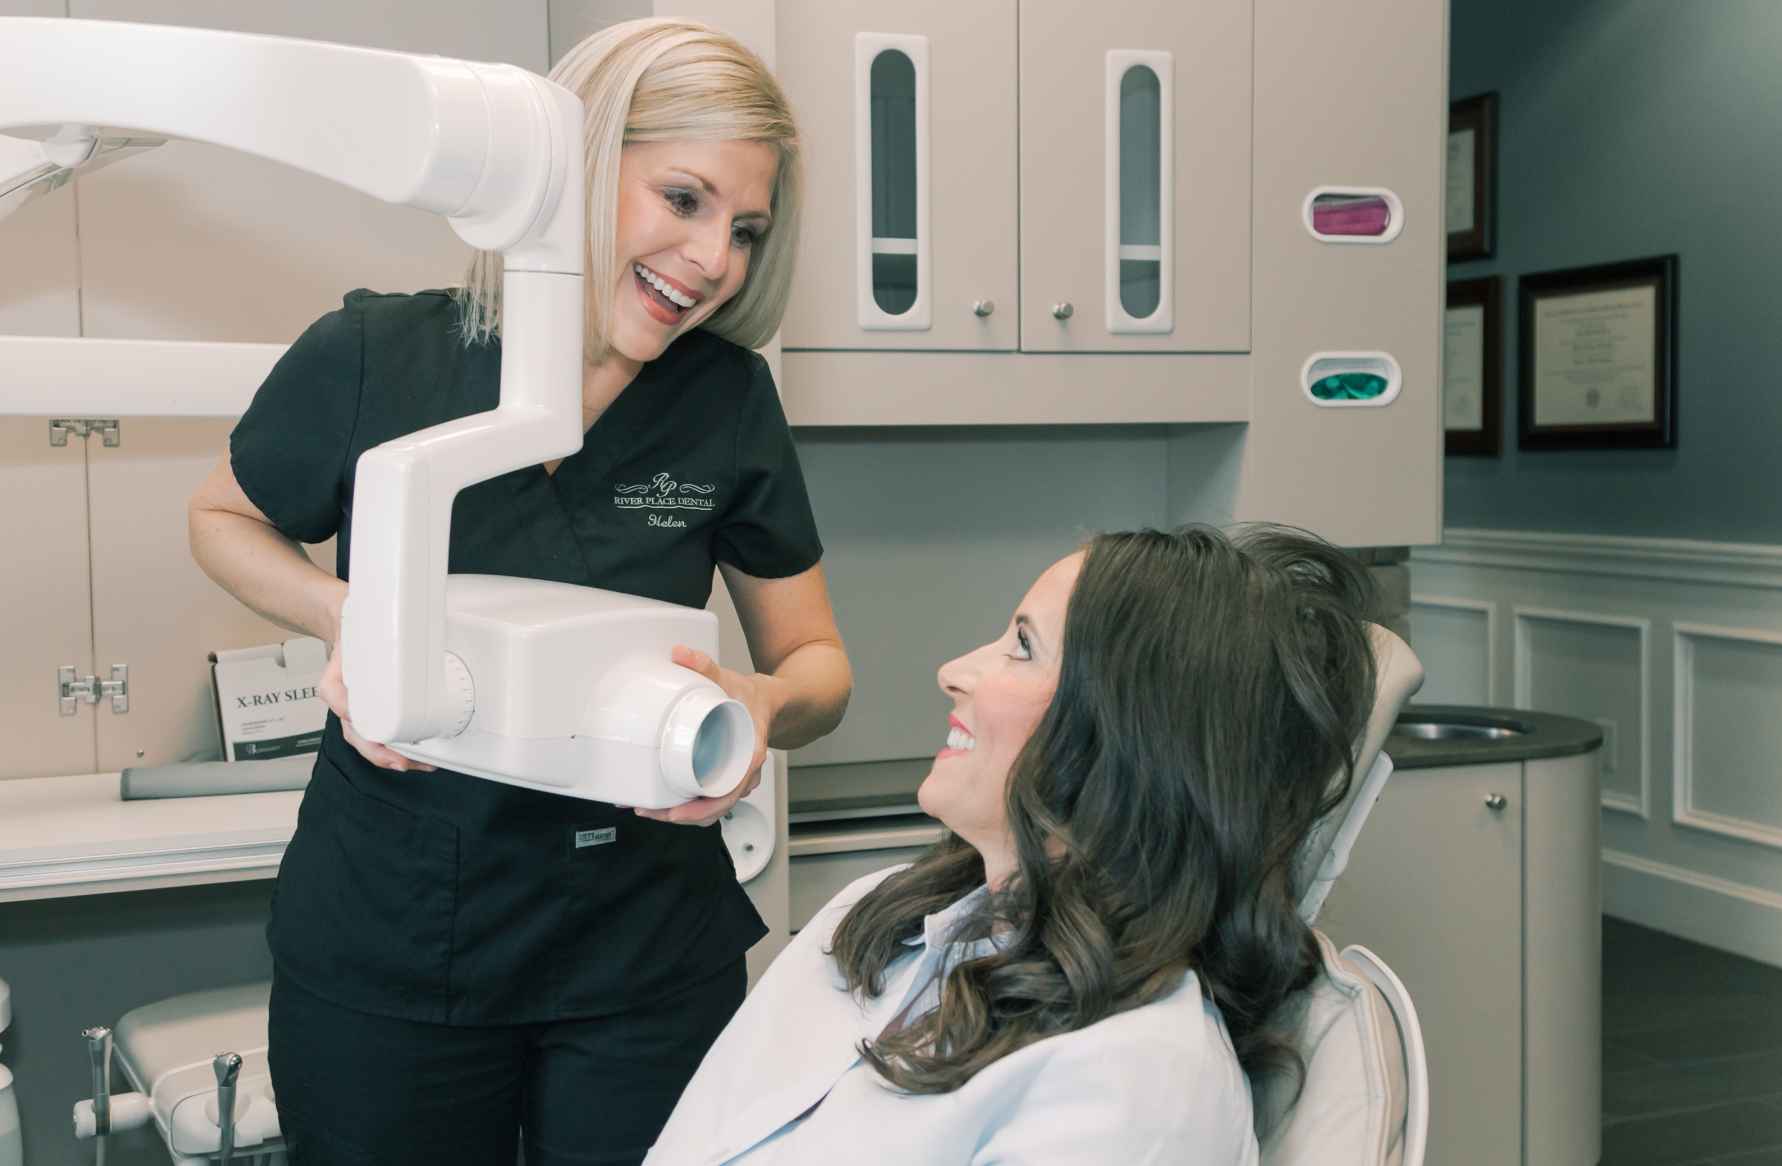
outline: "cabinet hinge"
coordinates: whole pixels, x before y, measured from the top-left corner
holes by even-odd
[[[101,435],[104,446],[108,448],[119,447],[121,439],[121,428],[119,419],[89,418],[62,418],[49,420],[50,445],[54,447],[65,447],[71,435],[84,439],[95,432]]]
[[[129,711],[128,664],[114,664],[111,669],[111,680],[101,680],[96,675],[78,676],[75,666],[62,666],[57,669],[57,694],[60,716],[75,716],[80,702],[97,705],[102,698],[110,697],[112,712],[121,714]]]

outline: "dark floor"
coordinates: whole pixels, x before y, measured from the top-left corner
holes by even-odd
[[[1603,919],[1604,992],[1603,1166],[1782,1166],[1782,970],[1615,919]]]

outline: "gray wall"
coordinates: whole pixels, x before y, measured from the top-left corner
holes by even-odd
[[[791,765],[838,764],[931,756],[944,742],[947,703],[935,683],[938,665],[1001,634],[1020,599],[1039,573],[1095,531],[1165,522],[1166,434],[1161,427],[1072,428],[799,430],[796,439],[826,551],[824,561],[840,626],[855,672],[855,692],[846,720],[836,733],[792,755]],[[796,769],[791,784],[794,800],[799,796]]]
[[[1452,0],[1451,93],[1456,99],[1495,89],[1500,95],[1497,256],[1449,268],[1452,279],[1499,273],[1504,276],[1504,453],[1499,459],[1446,459],[1446,525],[1782,544],[1782,500],[1777,447],[1782,441],[1782,393],[1776,386],[1782,340],[1774,309],[1782,247],[1774,210],[1782,183],[1782,153],[1773,148],[1782,117],[1782,5],[1772,0]],[[1679,254],[1679,448],[1674,451],[1516,451],[1517,275],[1671,252]]]

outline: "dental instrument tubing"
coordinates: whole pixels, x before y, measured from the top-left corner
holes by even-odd
[[[453,727],[444,638],[447,541],[452,500],[464,487],[580,448],[584,211],[581,103],[566,89],[514,67],[240,33],[58,18],[0,18],[0,131],[56,138],[45,150],[62,165],[78,165],[102,131],[126,130],[222,145],[322,176],[377,198],[443,214],[467,244],[504,254],[503,360],[498,408],[405,436],[364,454],[356,475],[348,612],[343,615],[342,644],[352,719],[361,735],[378,742],[421,740]]]

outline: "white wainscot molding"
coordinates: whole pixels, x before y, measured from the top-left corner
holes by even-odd
[[[1673,625],[1674,693],[1673,820],[1680,825],[1782,850],[1782,632],[1719,626],[1679,621]]]
[[[1728,584],[1782,591],[1782,546],[1540,532],[1455,528],[1445,530],[1440,546],[1415,548],[1415,562],[1474,566],[1577,575],[1607,575],[1619,579],[1635,578],[1690,583]]]
[[[1428,678],[1418,697],[1421,702],[1436,704],[1498,704],[1497,644],[1498,603],[1456,596],[1413,593],[1410,600],[1412,635]]]
[[[1651,619],[1603,613],[1515,605],[1514,706],[1589,719],[1604,728],[1602,804],[1604,808],[1648,819],[1650,811]],[[1616,786],[1630,752],[1638,787],[1631,791]]]
[[[1413,647],[1438,669],[1422,697],[1471,703],[1484,684],[1493,702],[1596,719],[1614,740],[1604,752],[1603,902],[1611,915],[1782,966],[1782,545],[1451,528],[1440,546],[1412,549],[1411,562]]]
[[[1782,894],[1685,867],[1607,848],[1603,849],[1602,890],[1605,914],[1782,967]]]

